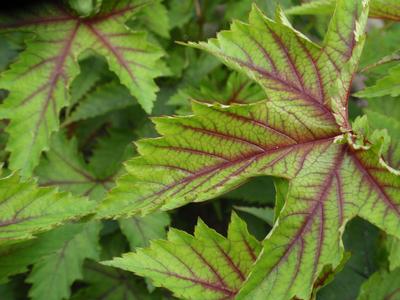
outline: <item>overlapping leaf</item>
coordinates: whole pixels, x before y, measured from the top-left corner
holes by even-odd
[[[4,13],[0,16],[0,31],[16,30],[33,31],[37,37],[27,41],[27,48],[20,56],[19,60],[3,75],[1,87],[11,91],[1,110],[1,116],[12,120],[8,128],[10,138],[7,149],[11,152],[10,165],[12,169],[22,169],[23,176],[29,176],[38,162],[41,151],[49,149],[50,134],[58,129],[59,122],[58,118],[60,110],[69,104],[68,88],[72,80],[79,72],[77,61],[79,54],[88,49],[92,49],[107,59],[110,69],[118,75],[122,84],[126,86],[147,112],[151,111],[157,87],[152,79],[161,75],[162,68],[159,59],[162,54],[158,48],[148,42],[145,33],[131,31],[124,23],[144,4],[139,1],[119,0],[121,1],[103,1],[102,11],[94,17],[83,19],[75,15],[56,2],[51,4],[35,5],[18,14]]]
[[[389,272],[385,270],[380,271],[371,276],[367,282],[362,286],[360,294],[357,300],[372,300],[379,299],[396,300],[400,299],[400,289],[399,285],[400,279],[400,268],[398,268],[392,272]]]
[[[0,180],[0,244],[5,244],[32,238],[35,234],[45,230],[48,230],[66,221],[91,213],[94,205],[85,198],[75,197],[65,193],[60,193],[53,188],[38,188],[33,181],[21,181],[16,173]]]
[[[86,258],[99,259],[99,252],[100,248],[98,244],[99,232],[101,228],[99,223],[93,222],[86,224],[70,224],[45,234],[37,243],[35,246],[52,248],[55,240],[60,239],[63,241],[60,247],[38,260],[34,265],[30,274],[27,279],[27,282],[31,283],[32,287],[29,292],[30,298],[39,300],[43,299],[54,300],[68,299],[70,295],[70,289],[73,282],[83,277],[82,272],[83,263]],[[28,249],[25,255],[31,255],[30,251]]]
[[[133,271],[142,276],[149,276],[155,285],[171,289],[177,297],[185,299],[231,299],[236,293],[249,273],[252,265],[261,249],[260,243],[248,233],[245,223],[234,214],[228,230],[228,238],[223,237],[200,221],[197,225],[193,236],[179,230],[171,229],[168,234],[168,240],[154,240],[149,248],[140,249],[135,253],[124,254],[122,258],[116,258],[103,264],[121,268],[129,271]]]
[[[358,215],[396,237],[400,237],[400,178],[382,164],[376,147],[364,139],[359,123],[354,131],[348,119],[347,106],[350,87],[363,45],[363,32],[368,13],[367,2],[340,0],[321,48],[293,29],[280,10],[275,21],[266,18],[255,7],[250,15],[249,24],[235,22],[230,30],[222,32],[215,39],[194,46],[205,49],[222,59],[226,64],[246,74],[260,84],[266,92],[269,100],[254,104],[225,106],[193,103],[193,116],[155,119],[157,129],[163,137],[138,142],[140,156],[128,162],[126,166],[127,174],[119,179],[117,186],[99,208],[99,217],[113,217],[175,208],[190,202],[205,201],[233,189],[250,177],[261,175],[272,175],[290,180],[286,200],[275,227],[264,243],[264,249],[244,286],[236,297],[240,299],[309,299],[313,285],[326,266],[334,269],[340,264],[343,254],[341,235],[347,222]],[[141,268],[132,264],[132,269],[137,271]]]
[[[370,17],[391,20],[396,21],[400,21],[400,6],[398,0],[370,0]],[[328,14],[332,13],[335,7],[335,0],[313,0],[300,6],[292,8],[287,11],[289,14],[297,14],[301,15],[306,14]]]

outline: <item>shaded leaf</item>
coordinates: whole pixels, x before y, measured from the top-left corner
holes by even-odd
[[[362,286],[360,294],[357,300],[371,300],[382,299],[396,300],[400,299],[400,288],[399,284],[400,280],[400,269],[398,268],[391,272],[384,270],[378,272],[371,276],[369,280]]]
[[[149,246],[149,242],[154,239],[160,239],[165,237],[166,233],[166,228],[170,223],[170,219],[168,214],[164,212],[160,213],[156,213],[148,215],[144,217],[133,217],[126,219],[121,219],[118,221],[120,225],[122,231],[127,238],[129,242],[131,250],[134,250],[139,247],[144,247]]]
[[[44,240],[37,242],[43,247],[45,243],[51,247],[55,240],[62,239],[63,241],[62,246],[35,262],[32,271],[28,277],[27,282],[31,283],[32,287],[29,292],[30,298],[39,300],[43,299],[54,300],[68,299],[70,295],[70,287],[75,280],[82,278],[82,269],[84,260],[88,258],[95,259],[99,259],[99,249],[98,240],[99,232],[101,227],[99,223],[90,223],[86,224],[79,224],[67,225],[56,230],[41,237]]]

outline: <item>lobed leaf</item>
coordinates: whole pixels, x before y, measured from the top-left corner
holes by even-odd
[[[38,162],[41,152],[48,149],[52,132],[57,131],[59,126],[59,113],[62,108],[68,106],[70,101],[68,89],[72,79],[76,77],[79,71],[77,63],[78,56],[83,52],[90,49],[105,57],[111,70],[117,74],[122,84],[126,86],[147,112],[151,111],[156,95],[157,87],[153,79],[161,75],[161,69],[157,65],[162,54],[158,48],[148,42],[145,32],[132,32],[124,23],[143,5],[137,1],[121,0],[117,1],[104,1],[101,12],[94,17],[83,19],[75,15],[57,3],[38,5],[19,14],[0,15],[0,31],[14,30],[35,32],[36,37],[27,42],[27,48],[20,56],[19,60],[11,66],[10,70],[3,74],[2,88],[9,90],[10,94],[1,108],[0,116],[11,120],[7,130],[10,136],[7,148],[11,153],[10,162],[11,169],[22,169],[22,176],[29,176]]]
[[[41,247],[47,246],[52,247],[54,240],[63,239],[62,245],[54,251],[43,257],[34,264],[32,271],[27,278],[27,282],[33,284],[29,292],[29,296],[33,299],[42,299],[55,300],[68,299],[71,293],[70,289],[72,284],[75,280],[82,279],[82,269],[84,260],[88,258],[95,259],[99,259],[99,252],[100,248],[98,242],[101,227],[100,223],[91,223],[85,224],[70,224],[62,227],[42,237],[43,241],[39,241]]]
[[[395,21],[400,21],[400,8],[399,4],[397,0],[371,0],[370,3],[371,8],[369,16],[372,18],[376,18]],[[314,15],[327,14],[331,14],[335,7],[335,0],[312,0],[311,2],[305,3],[300,6],[290,8],[286,11],[288,14],[299,15],[306,15],[310,14]]]
[[[382,148],[381,134],[363,134],[364,118],[352,126],[348,118],[348,100],[350,88],[364,42],[364,28],[368,13],[367,2],[339,0],[322,47],[313,43],[292,27],[280,10],[275,21],[267,18],[255,7],[250,14],[249,24],[234,22],[230,31],[224,31],[207,43],[191,44],[214,54],[229,66],[247,75],[261,85],[269,98],[259,103],[229,106],[193,103],[193,116],[154,119],[157,129],[163,137],[140,141],[137,146],[141,156],[126,162],[126,174],[117,180],[117,185],[99,208],[97,217],[114,217],[172,209],[188,203],[208,200],[237,187],[250,177],[268,175],[288,179],[289,185],[282,184],[283,198],[280,194],[276,225],[263,243],[264,247],[243,287],[225,298],[250,299],[307,299],[311,297],[313,286],[327,270],[335,270],[341,265],[344,251],[341,239],[346,223],[358,215],[392,235],[400,237],[400,177],[383,163],[379,153]],[[170,290],[175,288],[176,280],[171,279]],[[141,269],[134,261],[133,270]],[[150,273],[138,273],[145,276]]]
[[[0,179],[0,244],[6,244],[33,238],[35,234],[55,227],[69,220],[83,216],[92,212],[94,205],[85,198],[75,197],[65,193],[60,193],[56,190],[52,188],[38,188],[33,180],[27,181],[21,181],[17,174],[13,174],[5,178]]]
[[[149,248],[140,249],[135,253],[124,254],[122,258],[115,258],[111,261],[102,262],[104,264],[132,271],[142,276],[147,276],[151,278],[154,285],[166,287],[172,290],[177,297],[187,299],[232,299],[249,273],[252,265],[261,249],[258,241],[248,233],[245,223],[234,214],[228,230],[228,238],[223,237],[208,227],[200,220],[196,226],[194,236],[175,229],[169,231],[167,240],[153,240]]]

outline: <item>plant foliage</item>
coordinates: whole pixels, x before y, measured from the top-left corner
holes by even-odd
[[[295,0],[263,1],[203,0],[59,0],[0,4],[0,157],[2,165],[0,180],[0,298],[9,300],[152,299],[158,300],[189,299],[198,300],[227,299],[272,300],[309,299],[398,299],[400,295],[400,130],[399,78],[400,8],[396,0],[316,0],[299,3]]]

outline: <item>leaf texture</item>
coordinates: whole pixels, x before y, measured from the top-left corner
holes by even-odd
[[[171,289],[177,297],[187,299],[232,299],[251,269],[251,266],[255,260],[260,250],[260,243],[248,233],[245,223],[234,214],[228,230],[228,238],[223,237],[208,227],[200,220],[196,226],[194,236],[175,229],[169,231],[167,240],[153,240],[149,248],[140,249],[135,253],[124,254],[122,258],[116,258],[111,261],[103,262],[104,264],[132,271],[143,276],[148,276],[153,280],[153,284]]]
[[[35,234],[50,229],[59,225],[66,221],[86,215],[92,212],[95,205],[84,198],[74,197],[65,193],[60,193],[53,188],[38,188],[33,181],[21,181],[17,174],[14,174],[0,180],[0,244],[4,244],[33,238]]]
[[[60,248],[44,257],[35,263],[30,274],[26,280],[33,285],[29,292],[31,299],[42,299],[55,300],[68,299],[70,295],[70,287],[75,280],[82,279],[82,271],[83,263],[86,258],[99,259],[99,252],[100,248],[98,243],[99,233],[101,226],[99,223],[92,222],[87,224],[70,224],[62,227],[50,233],[43,237],[46,241],[42,245],[45,243],[48,245],[54,242],[55,239],[62,239],[63,242]]]
[[[150,241],[154,239],[160,239],[165,237],[166,233],[166,228],[170,223],[170,219],[168,214],[164,212],[147,215],[148,216],[143,217],[137,217],[135,216],[130,218],[118,220],[122,231],[127,238],[129,242],[131,251],[139,247],[144,247],[148,246]]]
[[[367,282],[362,286],[360,294],[357,300],[368,300],[383,299],[396,300],[400,299],[400,288],[398,283],[400,282],[400,269],[398,268],[392,272],[389,272],[385,270],[380,271],[371,276]]]
[[[76,16],[57,3],[40,5],[17,15],[1,15],[0,30],[5,31],[14,30],[33,31],[37,37],[27,41],[27,48],[20,56],[19,60],[11,66],[10,70],[4,73],[2,88],[9,90],[10,95],[2,106],[0,115],[11,120],[8,130],[10,137],[7,149],[11,152],[10,165],[13,170],[22,168],[22,175],[29,176],[38,162],[40,154],[43,150],[48,150],[51,133],[57,130],[59,125],[59,113],[62,108],[69,105],[69,97],[68,88],[72,80],[80,72],[77,63],[78,57],[83,51],[90,49],[105,57],[111,70],[117,74],[122,84],[126,86],[147,112],[151,111],[157,89],[153,79],[161,74],[160,68],[156,68],[162,53],[157,47],[149,43],[144,32],[132,32],[124,23],[143,5],[136,1],[122,0],[118,1],[104,1],[102,11],[92,18],[82,19]]]
[[[387,96],[396,97],[400,95],[400,64],[399,64],[389,70],[388,75],[378,80],[375,85],[370,86],[361,91],[356,93],[355,96],[363,98],[370,98],[374,97]]]
[[[249,24],[234,22],[230,30],[222,32],[208,42],[192,45],[210,51],[229,66],[247,75],[263,87],[269,99],[254,104],[230,105],[193,103],[193,116],[156,118],[154,122],[161,138],[138,141],[139,156],[125,163],[127,174],[117,180],[117,185],[99,206],[98,217],[115,217],[149,213],[155,210],[168,210],[193,202],[199,202],[214,198],[241,185],[250,177],[269,175],[289,180],[289,185],[284,185],[285,204],[281,198],[275,226],[263,243],[264,248],[240,292],[225,296],[240,299],[308,299],[312,294],[313,285],[326,268],[334,270],[341,264],[343,256],[342,234],[347,222],[356,216],[360,216],[392,235],[400,237],[400,177],[390,171],[382,162],[376,150],[377,145],[362,147],[356,142],[363,136],[358,123],[354,129],[348,118],[347,106],[350,87],[364,43],[364,28],[368,13],[367,2],[340,0],[321,48],[292,28],[282,12],[278,11],[276,21],[267,18],[255,7],[250,15]],[[131,265],[133,270],[141,269],[136,265]]]
[[[372,18],[376,18],[395,21],[400,21],[400,6],[397,0],[371,0],[370,3],[371,8],[369,16]],[[335,7],[335,0],[314,0],[307,3],[302,4],[301,6],[293,7],[287,10],[288,14],[300,15],[315,14],[331,14]]]

